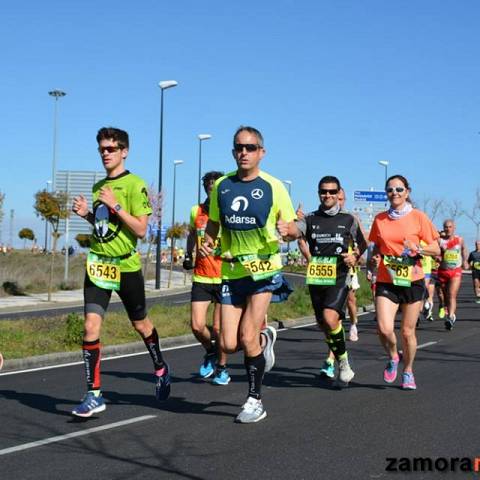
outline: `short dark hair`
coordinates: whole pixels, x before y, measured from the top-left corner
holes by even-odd
[[[318,191],[320,191],[320,188],[321,184],[330,183],[336,183],[339,190],[342,188],[340,184],[340,182],[338,178],[334,176],[333,176],[328,175],[321,178],[318,184]]]
[[[264,146],[264,140],[262,135],[260,131],[257,129],[253,127],[249,126],[240,126],[236,131],[233,137],[233,144],[235,145],[237,136],[240,132],[245,131],[256,136],[257,138],[258,145],[263,148]]]
[[[202,178],[202,183],[205,190],[210,182],[213,180],[214,181],[223,176],[224,176],[224,173],[219,171],[210,171],[206,173],[205,173],[203,177]]]
[[[129,148],[129,137],[127,132],[123,130],[117,128],[111,127],[102,127],[98,132],[96,138],[98,144],[102,140],[111,140],[116,141],[121,148]]]

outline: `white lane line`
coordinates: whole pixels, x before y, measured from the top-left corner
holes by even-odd
[[[3,376],[13,375],[40,371],[79,365],[83,365],[84,361],[75,361],[77,362],[72,362],[55,365],[46,366],[0,373],[0,377]],[[132,357],[134,356],[147,355],[147,351],[111,356],[102,359],[102,362],[118,359]],[[166,348],[162,348],[162,351],[167,351],[188,348],[200,345],[199,341],[194,343]],[[283,331],[308,327],[316,325],[316,321],[312,323],[278,329],[278,331]],[[356,316],[362,316],[372,312],[362,312]]]
[[[430,341],[432,342],[427,342],[423,344],[417,346],[417,349],[425,348],[426,347],[437,344],[438,343],[440,342],[438,341]]]
[[[92,428],[63,435],[53,437],[8,448],[0,450],[0,455],[4,455],[41,446],[83,436],[102,431],[120,427],[147,420],[157,417],[154,415],[146,415],[144,416],[136,417],[130,419]]]
[[[62,364],[46,366],[8,372],[0,373],[0,377],[3,376],[40,371],[71,366],[79,365],[83,365],[85,363],[82,361],[76,361]],[[125,358],[149,354],[148,350],[134,353],[111,356],[101,359],[102,362],[123,358]],[[162,352],[167,351],[180,349],[192,347],[200,345],[199,342],[194,343],[172,347],[162,348]]]

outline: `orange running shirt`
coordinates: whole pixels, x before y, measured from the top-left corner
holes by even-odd
[[[428,217],[424,213],[414,208],[410,213],[397,220],[390,219],[387,212],[382,212],[375,217],[369,237],[369,241],[374,242],[379,250],[382,256],[378,271],[377,281],[380,282],[392,283],[392,279],[385,266],[383,260],[383,255],[389,255],[400,256],[404,250],[404,241],[409,240],[418,246],[422,240],[428,245],[438,239],[439,235],[436,229]],[[412,271],[412,282],[424,278],[424,273],[421,266],[421,262],[418,261]]]
[[[204,205],[200,204],[191,208],[190,225],[195,231],[196,243],[196,255],[194,271],[192,280],[196,282],[215,284],[221,284],[221,266],[222,262],[221,257],[217,255],[213,255],[206,257],[201,257],[198,253],[198,249],[202,244],[204,240],[205,229],[209,218],[208,212]],[[216,252],[221,251],[217,247]]]

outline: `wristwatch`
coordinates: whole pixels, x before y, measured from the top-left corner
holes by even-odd
[[[115,204],[113,208],[116,213],[118,213],[121,209],[122,211],[122,209],[121,205],[117,203],[118,204]]]

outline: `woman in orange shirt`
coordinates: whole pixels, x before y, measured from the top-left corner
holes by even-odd
[[[394,329],[395,316],[400,306],[402,313],[401,328],[404,368],[402,379],[402,389],[417,389],[413,373],[413,363],[417,346],[415,330],[417,320],[421,310],[425,292],[424,275],[420,260],[422,255],[436,256],[441,252],[437,241],[438,233],[426,214],[412,207],[410,196],[411,189],[406,178],[400,175],[394,175],[388,179],[385,186],[390,206],[388,210],[376,216],[368,239],[375,244],[372,254],[379,253],[382,257],[378,268],[375,301],[379,338],[390,359],[384,371],[384,382],[393,383],[397,376],[397,370],[400,359],[397,348],[397,341]],[[419,246],[422,240],[425,246]]]

